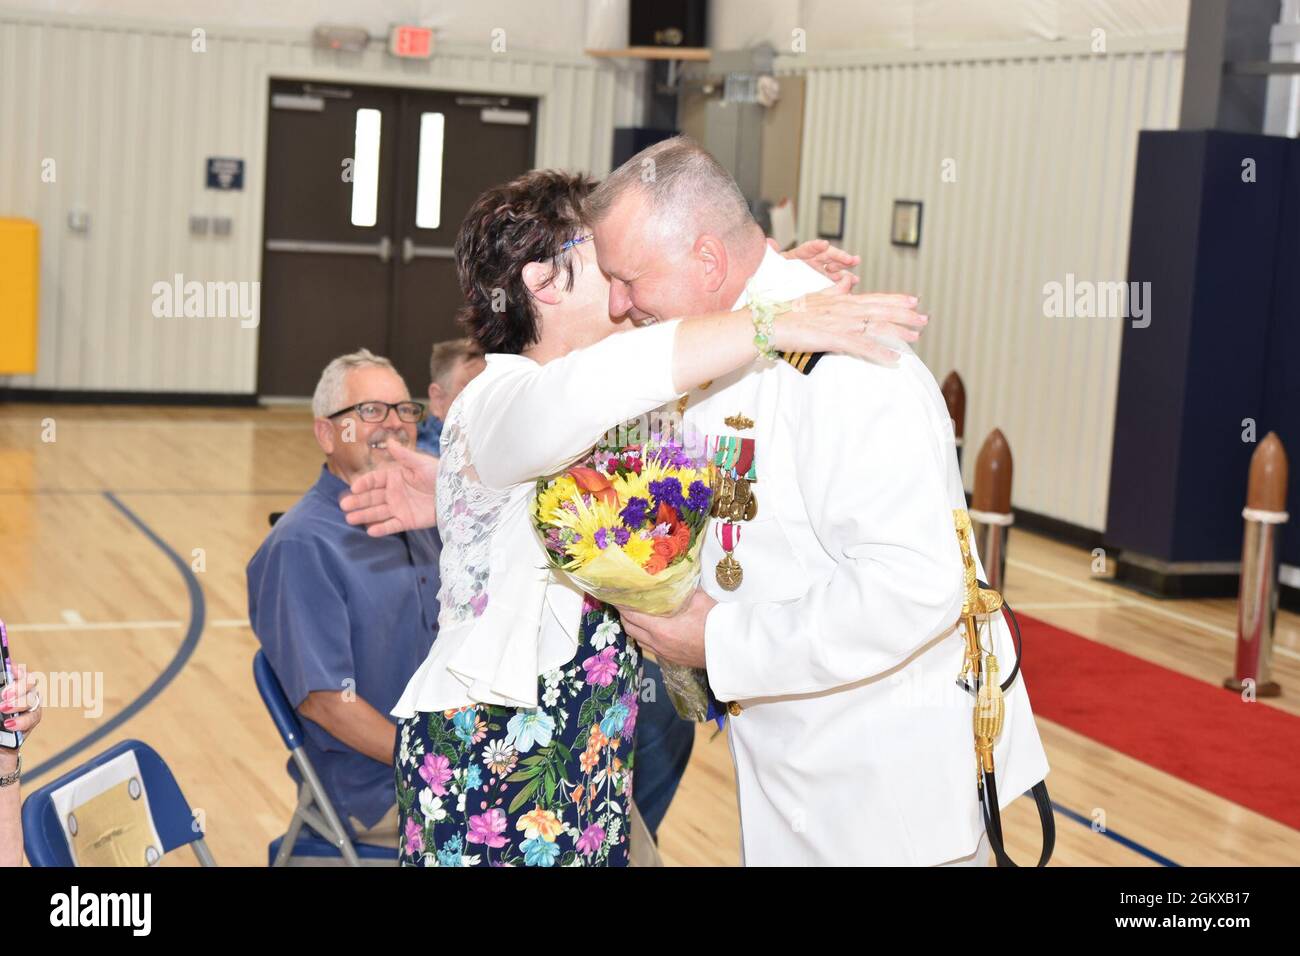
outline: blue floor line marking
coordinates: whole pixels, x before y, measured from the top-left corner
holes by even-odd
[[[25,773],[24,780],[29,781],[46,773],[83,751],[113,732],[138,713],[158,696],[182,670],[195,650],[203,630],[205,618],[205,603],[202,589],[190,566],[182,560],[178,554],[111,492],[105,490],[102,495],[132,524],[162,551],[179,572],[186,585],[190,601],[190,621],[185,637],[167,668],[140,694],[123,709],[87,735]]]
[[[1181,868],[1180,864],[1142,845],[1131,839],[1108,829],[1094,831],[1147,858],[1165,867]],[[1063,806],[1053,800],[1052,804],[1054,811],[1093,830],[1093,820]]]

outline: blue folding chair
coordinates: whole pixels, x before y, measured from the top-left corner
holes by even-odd
[[[263,652],[259,649],[252,663],[255,681],[266,706],[301,775],[297,805],[286,833],[268,844],[269,866],[306,865],[382,866],[398,864],[396,848],[356,842],[352,840],[327,795],[313,766],[304,749],[301,723]]]
[[[154,864],[170,851],[189,844],[202,866],[217,866],[200,830],[195,824],[195,816],[170,769],[155,750],[139,740],[129,739],[120,742],[96,757],[27,795],[22,807],[22,816],[25,852],[31,865],[43,867],[71,867],[77,865],[67,835],[76,828],[75,809],[86,805],[91,796],[69,806],[63,819],[56,805],[56,794],[70,784],[85,783],[92,774],[121,776],[134,800],[145,796],[152,824],[162,844],[160,848],[151,847],[141,864]],[[128,766],[133,755],[138,775]]]

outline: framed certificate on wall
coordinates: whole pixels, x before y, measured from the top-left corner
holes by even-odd
[[[820,238],[839,240],[843,238],[844,225],[845,197],[833,195],[821,195],[819,201],[817,223],[817,233]]]
[[[891,230],[891,243],[895,245],[915,247],[919,246],[921,234],[922,202],[907,200],[894,200]]]

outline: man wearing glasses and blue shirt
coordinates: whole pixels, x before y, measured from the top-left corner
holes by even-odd
[[[389,361],[364,350],[334,359],[323,372],[313,398],[314,434],[326,459],[316,484],[278,521],[247,567],[250,622],[268,659],[303,722],[306,751],[342,821],[360,842],[398,846],[394,777],[395,721],[389,714],[411,676],[425,659],[437,632],[440,541],[435,529],[371,538],[363,528],[347,524],[337,500],[361,474],[393,464],[389,443],[413,449],[424,405],[411,399],[404,381]],[[290,775],[300,783],[291,761]]]

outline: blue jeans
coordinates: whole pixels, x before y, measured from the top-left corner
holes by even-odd
[[[635,774],[635,795],[636,803],[650,833],[654,836],[668,809],[691,755],[695,734],[695,724],[680,717],[664,689],[662,673],[657,663],[643,658],[643,688],[650,688],[651,694],[643,693],[638,709],[636,739]]]

